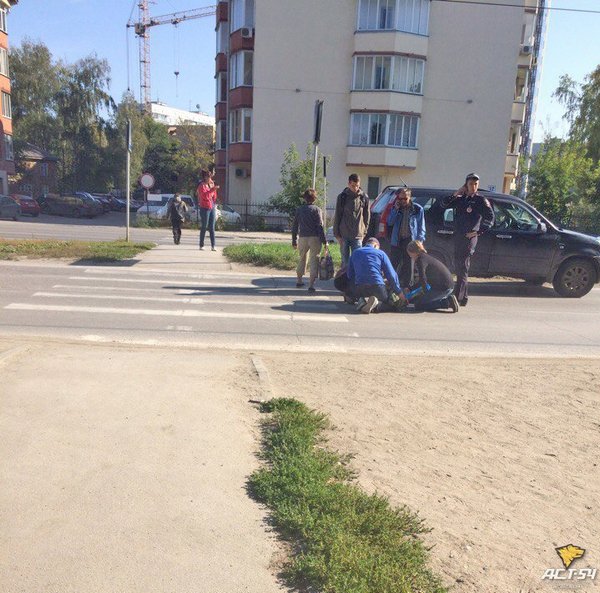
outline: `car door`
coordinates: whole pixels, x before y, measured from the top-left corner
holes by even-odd
[[[498,200],[493,200],[495,219],[494,227],[487,233],[493,242],[490,264],[490,272],[494,274],[522,278],[547,277],[553,260],[558,249],[558,239],[556,233],[546,228],[536,216],[523,205],[517,203]]]

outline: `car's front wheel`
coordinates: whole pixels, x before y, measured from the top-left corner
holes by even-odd
[[[589,260],[578,258],[574,258],[563,263],[559,268],[553,280],[553,286],[555,290],[560,296],[568,298],[579,298],[584,296],[591,291],[597,279],[597,273],[594,264]]]

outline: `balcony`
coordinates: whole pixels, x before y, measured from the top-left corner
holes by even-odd
[[[512,106],[511,119],[512,122],[524,122],[526,102],[515,101]]]
[[[226,102],[220,102],[216,104],[215,109],[215,120],[217,121],[222,120],[226,120],[227,118],[227,106]]]
[[[518,166],[519,154],[507,154],[505,164],[505,175],[516,176],[518,170]]]
[[[222,0],[217,6],[216,17],[217,23],[224,22],[228,22],[228,2]]]
[[[355,35],[355,46],[354,48],[356,53],[399,53],[423,57],[427,55],[428,45],[428,37],[419,35],[396,31],[379,31],[377,32],[357,32]]]
[[[395,112],[417,114],[422,114],[423,99],[422,95],[418,95],[389,91],[351,91],[351,111],[382,112]]]
[[[247,163],[251,162],[252,158],[252,143],[246,142],[248,143],[233,143],[229,145],[229,163]]]
[[[348,146],[347,151],[347,166],[360,166],[389,167],[409,169],[415,169],[417,165],[418,150],[412,149],[395,148],[382,146]]]
[[[229,91],[229,106],[230,110],[232,110],[243,107],[253,107],[253,87],[241,86],[243,87],[238,87]]]
[[[227,63],[227,57],[225,53],[219,53],[216,57],[216,73],[222,72],[226,72],[228,70]]]

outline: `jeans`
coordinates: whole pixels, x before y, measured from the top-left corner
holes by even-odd
[[[448,309],[449,307],[448,297],[452,294],[454,288],[449,288],[445,290],[433,288],[431,290],[417,297],[412,301],[416,310],[427,311],[431,311],[439,309]]]
[[[413,240],[411,238],[401,239],[400,238],[398,246],[391,246],[391,262],[399,277],[400,284],[403,289],[411,286],[413,278],[413,262],[406,250],[407,245]]]
[[[181,221],[172,221],[172,229],[174,241],[175,245],[180,243],[182,233],[181,228]]]
[[[468,298],[468,276],[472,255],[475,253],[478,237],[468,238],[459,236],[455,238],[454,260],[457,279],[454,291],[455,295],[460,302]]]
[[[216,211],[216,205],[212,209],[204,208],[200,208],[201,227],[200,236],[200,241],[199,243],[200,247],[204,247],[205,233],[206,235],[207,227],[210,235],[211,247],[215,248],[215,233]]]
[[[346,294],[352,298],[356,299],[361,298],[367,298],[370,296],[374,296],[378,299],[379,303],[376,310],[378,312],[392,311],[392,307],[388,303],[388,291],[384,285],[375,284],[373,285],[355,285],[353,284],[347,288]]]
[[[362,240],[356,238],[352,239],[348,239],[342,238],[342,243],[340,246],[342,262],[341,266],[346,266],[350,258],[351,253],[362,246]]]

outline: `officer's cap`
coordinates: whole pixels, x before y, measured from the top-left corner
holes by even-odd
[[[479,181],[480,179],[480,177],[475,173],[469,173],[466,177],[466,181],[473,180]]]

